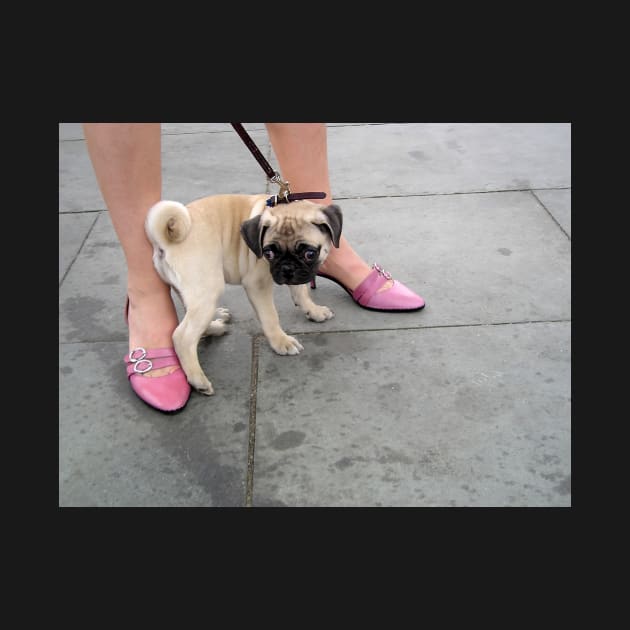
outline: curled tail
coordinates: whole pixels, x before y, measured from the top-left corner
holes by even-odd
[[[161,247],[166,244],[181,242],[186,238],[190,230],[192,222],[188,209],[182,204],[176,201],[162,200],[154,205],[149,211],[145,223],[145,230],[151,242]]]

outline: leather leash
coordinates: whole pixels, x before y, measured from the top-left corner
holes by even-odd
[[[304,199],[324,199],[327,195],[323,192],[290,193],[289,181],[283,181],[279,172],[275,171],[264,157],[241,123],[230,123],[240,137],[261,166],[265,172],[270,182],[279,185],[280,189],[278,194],[271,196],[266,202],[267,206],[272,207],[280,203],[288,203],[292,201]]]

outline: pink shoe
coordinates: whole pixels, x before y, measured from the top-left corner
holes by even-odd
[[[164,412],[174,412],[182,409],[187,403],[192,391],[173,347],[147,350],[139,346],[123,358],[127,366],[127,373],[132,389],[144,402],[157,409]],[[179,368],[170,373],[159,377],[145,377],[144,374],[152,370],[176,365]],[[128,324],[129,299],[127,298],[125,309],[125,320]]]
[[[146,350],[140,347],[135,349],[125,356],[124,360],[127,365],[127,373],[132,389],[144,402],[161,411],[170,412],[182,409],[187,403],[191,392],[191,388],[182,369],[174,348],[166,348]],[[144,374],[154,369],[165,368],[163,367],[176,366],[180,368],[166,375],[155,377],[145,377]]]
[[[416,311],[424,308],[425,302],[423,298],[413,292],[400,282],[394,280],[392,287],[379,293],[378,291],[388,280],[392,280],[392,276],[377,264],[373,264],[371,273],[352,291],[336,279],[320,271],[316,275],[329,279],[343,288],[359,306],[368,310],[387,312],[401,312]],[[311,288],[317,288],[314,278],[311,283]]]

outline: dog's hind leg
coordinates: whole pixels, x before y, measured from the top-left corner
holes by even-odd
[[[206,376],[201,367],[198,356],[198,345],[199,341],[206,331],[211,328],[213,323],[212,318],[217,310],[216,305],[223,291],[222,287],[204,288],[203,292],[198,286],[192,294],[181,293],[186,307],[185,315],[173,334],[173,343],[183,369],[191,386],[201,393],[207,395],[211,395],[215,392],[211,383]]]
[[[226,324],[230,322],[231,318],[231,314],[227,308],[220,307],[216,309],[216,319],[212,320],[210,324],[204,333],[202,337],[211,336],[220,336],[224,334],[228,331]]]

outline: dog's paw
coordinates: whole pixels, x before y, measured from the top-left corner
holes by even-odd
[[[230,311],[226,308],[220,307],[216,309],[215,317],[216,315],[216,321],[221,321],[227,323],[231,321],[232,317]]]
[[[189,383],[195,390],[201,394],[205,395],[210,396],[214,394],[214,390],[212,384],[207,378],[203,377],[196,379],[188,379]]]
[[[325,321],[334,317],[334,313],[329,307],[323,306],[313,305],[305,314],[308,319],[315,322],[321,322]]]
[[[299,341],[293,337],[285,334],[283,337],[272,341],[270,338],[269,342],[272,348],[277,354],[284,355],[297,355],[303,348]]]
[[[207,329],[203,333],[202,337],[213,336],[221,336],[228,332],[227,323],[231,321],[231,314],[227,308],[217,308],[215,314],[216,318],[209,324]]]
[[[228,332],[229,328],[223,320],[218,319],[212,321],[202,336],[202,337],[213,336],[221,336]]]

